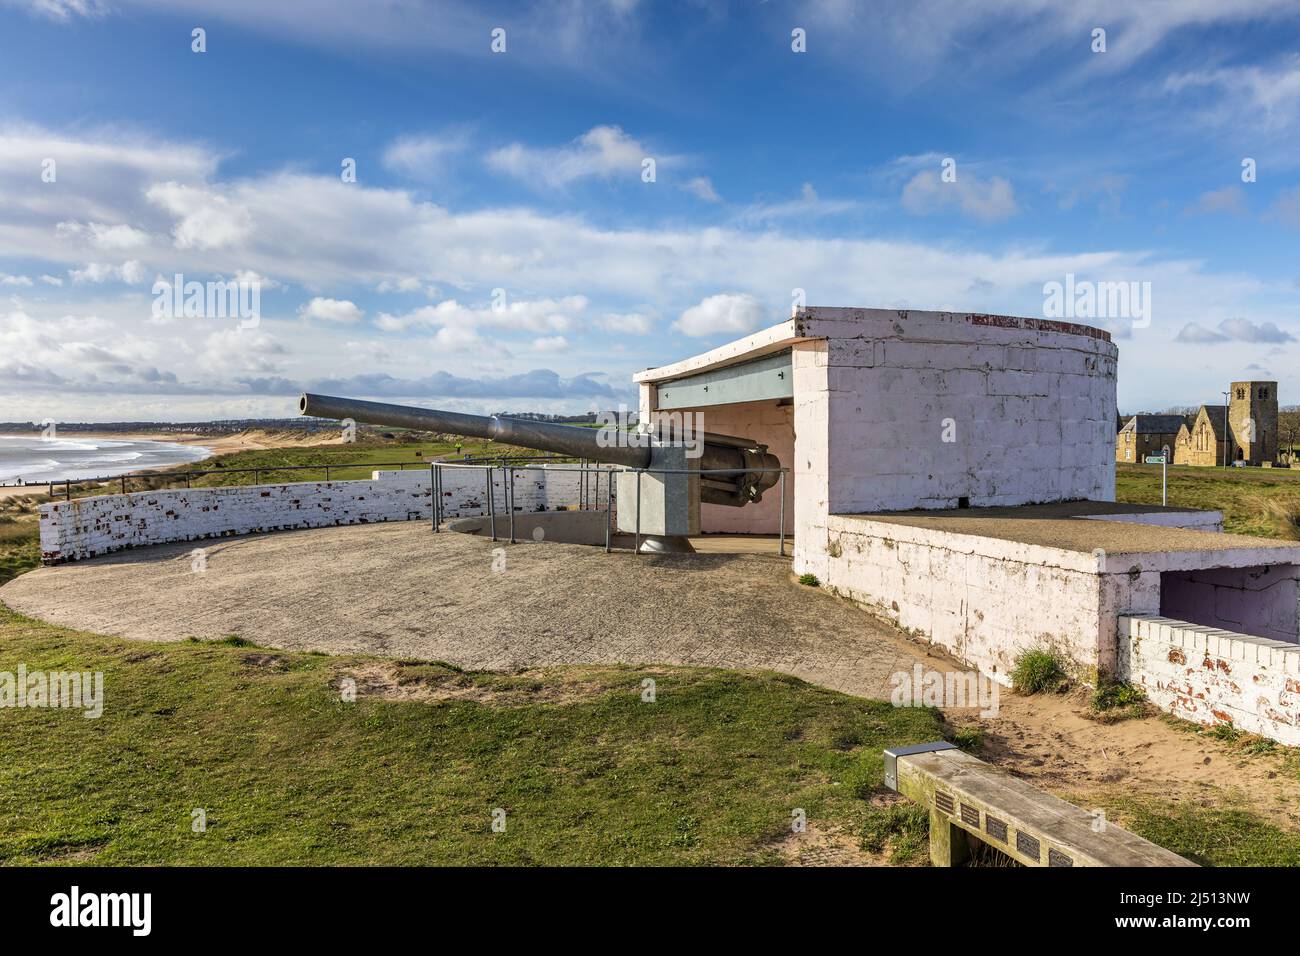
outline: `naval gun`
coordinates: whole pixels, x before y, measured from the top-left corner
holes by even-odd
[[[300,397],[301,415],[481,438],[565,456],[649,471],[617,473],[618,525],[620,531],[638,530],[650,539],[650,550],[690,550],[683,537],[699,533],[699,503],[739,507],[760,501],[764,492],[778,482],[781,463],[763,444],[749,439],[694,430],[679,413],[660,415],[630,432],[618,423],[592,428],[499,416],[485,416],[306,393]]]

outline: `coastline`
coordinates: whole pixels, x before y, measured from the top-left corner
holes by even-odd
[[[210,453],[207,458],[194,462],[193,466],[199,470],[209,458],[245,451],[256,451],[278,448],[342,443],[342,435],[336,432],[326,432],[313,435],[291,432],[278,432],[253,429],[231,434],[215,436],[184,432],[152,431],[112,432],[86,431],[64,432],[60,437],[124,441],[150,441],[204,448]],[[24,486],[0,487],[0,499],[37,495],[45,497],[47,485],[39,483]],[[151,468],[140,471],[170,470]],[[126,477],[140,472],[127,472]]]

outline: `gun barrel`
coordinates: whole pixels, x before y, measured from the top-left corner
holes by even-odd
[[[612,444],[603,441],[600,430],[554,423],[461,413],[305,393],[300,398],[300,413],[315,417],[476,437],[562,455],[636,468],[650,467],[651,448],[636,443]],[[705,475],[701,499],[707,503],[737,506],[760,499],[763,491],[777,482],[780,461],[766,452],[766,447],[747,440],[704,434],[699,467],[706,471],[733,471],[733,475]]]
[[[640,468],[648,466],[650,455],[649,448],[631,447],[602,447],[597,430],[561,424],[493,416],[485,416],[304,393],[300,400],[300,413],[315,417],[352,420],[368,424],[407,428],[489,439],[500,442],[575,457]]]

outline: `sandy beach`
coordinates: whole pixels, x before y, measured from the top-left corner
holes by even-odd
[[[128,432],[106,431],[70,431],[62,433],[60,437],[128,441],[155,441],[207,448],[213,457],[244,451],[254,451],[282,447],[296,447],[313,445],[342,443],[341,432],[321,431],[309,435],[298,432],[253,429],[227,435],[205,435],[194,433],[163,431],[136,431]],[[44,497],[47,486],[38,482],[26,486],[0,487],[0,499],[38,495]],[[196,462],[194,468],[201,469],[204,462]]]

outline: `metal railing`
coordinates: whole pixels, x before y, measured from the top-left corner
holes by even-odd
[[[616,497],[613,493],[614,475],[629,472],[636,474],[636,492],[634,553],[640,553],[641,535],[641,481],[644,474],[673,475],[728,475],[778,472],[779,499],[779,555],[785,556],[785,531],[786,521],[785,490],[788,467],[761,469],[667,469],[583,464],[575,466],[555,465],[520,465],[467,462],[431,461],[431,519],[433,532],[438,534],[444,517],[442,471],[447,468],[483,469],[485,477],[487,513],[493,542],[498,541],[494,490],[492,472],[499,467],[503,473],[503,487],[509,519],[509,543],[516,544],[514,476],[515,471],[541,470],[545,472],[576,471],[581,474],[595,473],[595,502],[599,502],[600,474],[606,474],[605,507],[605,553],[612,551],[612,504]],[[586,508],[580,492],[579,510],[592,510]]]

